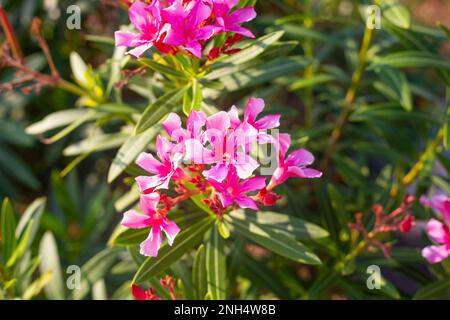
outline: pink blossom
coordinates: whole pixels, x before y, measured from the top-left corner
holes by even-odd
[[[251,38],[255,38],[252,32],[246,28],[239,25],[242,23],[247,22],[252,20],[256,17],[256,13],[253,7],[249,7],[241,8],[237,9],[232,12],[231,11],[239,2],[239,0],[213,0],[214,15],[216,19],[216,26],[218,26],[220,31],[225,32],[232,32]]]
[[[200,41],[211,39],[217,29],[211,25],[205,25],[205,21],[211,16],[212,11],[210,1],[201,0],[188,2],[184,4],[182,0],[175,0],[170,7],[163,10],[162,14],[167,23],[161,31],[166,34],[164,39],[164,43],[177,46],[180,46],[194,55],[201,59],[202,57],[202,45]]]
[[[202,164],[216,164],[209,169],[203,172],[206,177],[221,182],[226,178],[231,165],[235,168],[239,177],[244,179],[249,177],[259,165],[257,161],[248,155],[245,146],[256,136],[256,132],[251,133],[251,130],[232,130],[229,116],[226,112],[222,111],[207,118],[206,123],[206,138],[212,149],[206,148],[198,139],[191,139],[186,142],[186,158],[194,162]],[[239,145],[244,147],[239,150]]]
[[[264,100],[259,98],[253,98],[253,97],[248,100],[244,114],[244,120],[242,123],[239,118],[237,109],[234,105],[228,113],[230,117],[231,123],[233,128],[242,128],[242,130],[247,131],[251,128],[254,128],[257,132],[257,138],[259,143],[273,143],[274,141],[271,135],[265,132],[265,130],[273,129],[279,127],[281,115],[277,114],[265,116],[256,121],[256,119],[260,113],[264,110],[265,104]]]
[[[160,161],[154,158],[152,154],[146,153],[141,153],[136,161],[136,163],[143,169],[150,173],[156,174],[153,176],[140,176],[136,177],[136,181],[141,192],[145,193],[160,189],[167,189],[171,180],[178,180],[184,177],[184,171],[179,166],[179,164],[182,159],[183,155],[178,153],[172,154],[173,145],[166,139],[158,136],[156,144],[157,152]]]
[[[151,4],[147,5],[140,1],[137,1],[132,4],[129,9],[129,13],[130,21],[139,32],[138,34],[125,31],[115,31],[115,40],[116,46],[120,46],[135,47],[131,50],[128,53],[133,55],[138,58],[142,56],[146,50],[150,49],[158,40],[162,23],[160,12],[161,9],[159,0],[153,0]]]
[[[450,198],[444,195],[435,195],[429,200],[424,196],[423,195],[420,199],[421,204],[427,206],[440,212],[443,216],[445,221],[450,224]]]
[[[433,264],[438,263],[446,259],[450,256],[450,232],[449,227],[434,219],[431,219],[427,225],[427,233],[430,239],[438,245],[434,245],[426,247],[422,250],[422,256],[427,259],[428,262]]]
[[[254,210],[258,210],[258,207],[254,200],[253,200],[248,196],[246,194],[252,191],[264,189],[265,187],[265,177],[255,177],[247,179],[239,183],[239,178],[234,169],[229,170],[226,178],[226,182],[219,182],[213,179],[208,179],[208,180],[218,193],[219,197],[224,208],[227,208],[235,203],[241,208],[249,208]]]
[[[278,166],[273,175],[268,187],[269,191],[289,178],[293,177],[302,178],[319,178],[322,176],[322,172],[307,167],[315,161],[314,156],[308,151],[304,149],[294,150],[286,159],[285,156],[290,144],[290,138],[289,134],[280,134],[277,148],[278,150]]]
[[[138,229],[149,227],[151,227],[149,236],[140,246],[140,251],[142,255],[156,257],[159,249],[162,243],[162,230],[166,235],[170,247],[173,243],[174,239],[181,229],[173,222],[169,220],[162,214],[158,212],[157,207],[161,196],[157,193],[150,193],[152,194],[141,195],[140,200],[140,207],[144,214],[139,214],[134,210],[130,210],[124,213],[124,216],[121,224],[129,228]]]
[[[206,114],[202,111],[198,111],[192,110],[189,115],[186,122],[186,129],[183,129],[181,119],[176,113],[170,113],[169,115],[163,124],[163,126],[167,133],[171,138],[172,140],[179,144],[183,145],[183,147],[179,147],[177,151],[180,150],[184,152],[184,142],[190,139],[196,139],[204,143],[204,134],[203,127],[206,122]]]

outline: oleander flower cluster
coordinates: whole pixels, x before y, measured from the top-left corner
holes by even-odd
[[[420,200],[422,204],[439,212],[442,216],[443,223],[436,219],[431,219],[427,224],[426,231],[429,238],[436,244],[425,247],[422,251],[422,255],[428,262],[433,264],[442,262],[450,256],[450,198],[444,195],[435,195],[430,200],[423,196]]]
[[[308,150],[300,149],[289,152],[291,142],[290,135],[285,133],[277,133],[280,122],[280,115],[259,116],[265,106],[263,99],[249,98],[242,120],[238,113],[238,109],[234,106],[227,112],[221,111],[208,117],[204,112],[194,110],[189,114],[184,128],[181,118],[175,113],[169,114],[163,125],[168,137],[158,135],[156,142],[156,157],[149,153],[141,153],[135,163],[150,174],[136,177],[136,181],[141,193],[140,206],[142,213],[132,210],[125,213],[122,224],[130,228],[141,228],[152,227],[149,236],[141,245],[141,254],[156,257],[162,242],[162,232],[166,234],[168,245],[172,244],[180,229],[174,222],[169,220],[167,215],[173,206],[193,196],[200,195],[204,204],[220,219],[224,214],[236,208],[258,210],[259,206],[272,206],[281,198],[273,190],[289,178],[319,178],[323,174],[319,171],[308,167],[314,162],[314,157]],[[276,164],[270,178],[258,173],[262,161],[254,156],[252,150],[261,145],[272,148],[276,155]],[[178,195],[174,198],[168,195],[169,191]]]
[[[137,0],[129,7],[129,15],[131,23],[137,29],[138,33],[126,31],[116,31],[115,36],[116,46],[125,46],[134,48],[128,52],[136,57],[140,57],[153,46],[162,53],[173,54],[181,50],[187,51],[198,58],[202,58],[205,47],[208,41],[223,33],[230,33],[223,47],[213,47],[208,56],[214,58],[220,53],[230,54],[234,52],[230,47],[242,37],[254,38],[253,32],[241,26],[242,23],[250,21],[256,17],[256,13],[253,7],[235,8],[240,0],[153,0],[146,3]]]

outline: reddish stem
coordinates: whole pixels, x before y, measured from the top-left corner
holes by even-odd
[[[1,4],[0,6],[0,23],[6,36],[6,39],[9,44],[11,49],[13,53],[14,58],[21,60],[23,59],[23,54],[18,41],[15,33],[7,15],[5,10]]]

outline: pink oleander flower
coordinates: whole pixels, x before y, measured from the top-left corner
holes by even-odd
[[[180,230],[178,226],[172,221],[168,220],[163,212],[161,212],[157,209],[160,199],[160,195],[157,193],[150,193],[152,194],[141,195],[140,200],[140,207],[144,214],[139,214],[134,210],[130,210],[124,213],[124,216],[121,224],[129,228],[138,229],[149,227],[151,227],[149,236],[140,246],[140,252],[142,255],[156,257],[159,249],[162,243],[162,232],[165,232],[169,245],[171,246],[176,236]]]
[[[296,150],[289,154],[287,158],[285,156],[291,142],[289,134],[280,134],[277,150],[278,152],[278,166],[273,175],[268,187],[269,191],[289,178],[293,177],[302,178],[319,178],[322,176],[322,172],[307,167],[315,161],[314,156],[308,151],[304,149]]]
[[[164,43],[172,45],[179,46],[188,51],[200,59],[202,58],[202,53],[203,49],[201,41],[208,40],[214,35],[216,28],[211,25],[204,25],[206,20],[210,17],[212,10],[209,1],[191,1],[184,5],[182,0],[175,0],[171,6],[163,11],[163,16],[167,22],[168,22],[164,28],[165,35]]]
[[[170,113],[166,120],[164,121],[163,126],[168,135],[171,137],[171,140],[177,143],[176,152],[185,152],[185,147],[184,142],[190,139],[194,139],[200,141],[204,144],[205,133],[204,135],[203,127],[206,122],[206,116],[204,112],[192,110],[189,115],[186,122],[186,129],[183,129],[181,119],[176,113]]]
[[[246,108],[244,114],[244,121],[242,122],[240,121],[237,108],[233,105],[228,113],[230,118],[231,122],[233,128],[241,128],[245,131],[251,130],[253,127],[257,132],[257,138],[259,143],[268,143],[273,142],[273,137],[269,134],[264,131],[266,130],[273,129],[279,127],[281,115],[277,114],[273,115],[268,115],[256,120],[258,116],[263,110],[265,106],[264,100],[259,98],[250,98],[247,103]]]
[[[185,50],[200,59],[203,57],[203,50],[208,42],[214,37],[224,32],[235,33],[228,37],[227,44],[224,48],[215,48],[209,57],[215,59],[220,53],[231,54],[240,50],[229,48],[242,37],[240,36],[255,37],[250,31],[239,24],[255,19],[256,14],[252,6],[231,11],[238,1],[233,0],[154,0],[148,4],[138,0],[129,7],[129,15],[131,23],[137,29],[138,33],[119,31],[115,33],[116,46],[125,46],[135,48],[127,52],[139,58],[153,46],[163,53],[174,54],[180,50]]]
[[[229,116],[226,112],[222,111],[207,118],[206,123],[206,138],[210,145],[211,149],[204,147],[201,141],[194,139],[186,140],[186,158],[194,162],[202,164],[214,164],[210,169],[203,172],[206,177],[221,182],[225,179],[231,167],[235,168],[239,177],[243,179],[248,178],[259,166],[257,161],[248,155],[248,150],[245,146],[251,143],[256,137],[256,130],[247,129],[245,130],[238,129],[234,130],[231,127],[231,121]]]
[[[120,46],[135,47],[131,50],[128,53],[133,55],[138,58],[140,57],[157,42],[160,41],[160,32],[162,25],[160,0],[154,0],[151,4],[147,5],[139,1],[137,1],[130,6],[129,13],[130,20],[133,25],[139,32],[138,34],[125,31],[115,31],[115,40],[116,46]]]
[[[213,179],[207,179],[211,184],[217,191],[223,207],[225,208],[230,206],[235,203],[241,208],[249,208],[254,210],[258,210],[258,206],[253,199],[246,195],[248,193],[256,190],[260,190],[265,188],[265,177],[255,177],[247,179],[242,182],[239,182],[239,178],[234,169],[228,171],[228,174],[226,178],[226,182],[219,182]]]
[[[237,108],[232,108],[229,112],[221,111],[208,117],[203,112],[191,111],[184,127],[180,117],[174,113],[169,114],[162,124],[171,141],[159,135],[156,142],[157,160],[151,153],[141,153],[135,163],[153,175],[136,177],[136,181],[141,193],[141,208],[145,215],[140,215],[132,210],[126,212],[122,224],[131,228],[141,228],[151,226],[152,230],[149,238],[141,244],[141,252],[146,255],[155,256],[161,243],[161,233],[165,230],[170,245],[179,230],[177,226],[166,219],[166,215],[177,204],[194,196],[198,196],[208,208],[220,218],[225,214],[238,207],[258,210],[258,205],[269,206],[274,205],[281,197],[271,190],[289,177],[310,178],[321,177],[321,172],[307,167],[315,161],[313,155],[304,149],[294,151],[285,158],[290,142],[290,136],[286,134],[265,138],[261,134],[268,134],[265,130],[279,127],[280,115],[269,115],[256,120],[264,107],[264,100],[251,97],[247,104],[242,123],[237,115]],[[250,156],[251,147],[256,143],[273,146],[278,153],[278,167],[266,187],[266,177],[260,175],[257,170],[260,165],[259,160]],[[414,222],[413,219],[406,219],[402,223],[401,230],[410,229]],[[173,198],[161,192],[165,189],[170,189],[171,194],[179,194]]]
[[[435,195],[430,200],[423,196],[420,199],[421,204],[436,210],[440,212],[443,216],[444,220],[445,221],[450,224],[450,198],[444,195]]]
[[[183,155],[179,153],[172,153],[174,146],[166,139],[158,136],[156,144],[157,152],[160,162],[148,153],[141,153],[136,161],[137,164],[143,169],[150,173],[156,174],[153,176],[140,176],[136,177],[136,181],[141,192],[145,193],[152,192],[159,189],[168,189],[171,180],[178,180],[184,177],[184,171],[179,166],[179,164],[182,159]]]
[[[253,7],[247,7],[238,9],[231,12],[231,11],[239,2],[239,0],[213,0],[214,15],[216,20],[216,26],[223,32],[233,32],[249,38],[255,38],[252,32],[246,28],[240,26],[241,23],[247,22],[252,20],[256,17],[256,13]]]
[[[446,259],[450,256],[450,230],[448,226],[432,218],[427,225],[427,233],[430,239],[438,245],[434,245],[426,247],[422,250],[422,255],[429,263],[433,264],[441,262]]]

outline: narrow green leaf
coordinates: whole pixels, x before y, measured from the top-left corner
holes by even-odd
[[[12,268],[16,263],[23,255],[29,244],[29,239],[31,231],[33,227],[33,220],[32,220],[28,223],[27,227],[23,233],[16,247],[10,257],[7,261],[6,266],[6,268]]]
[[[137,272],[133,280],[133,283],[140,283],[154,276],[159,274],[168,268],[189,250],[197,245],[201,240],[206,232],[210,229],[212,224],[214,221],[212,218],[208,217],[184,230],[176,237],[172,247],[167,244],[163,245],[159,251],[157,258],[148,257],[140,267]]]
[[[267,228],[267,226],[263,226],[259,224],[256,224],[247,220],[246,221],[235,218],[227,214],[225,217],[238,233],[275,253],[298,262],[308,264],[322,264],[319,258],[305,246],[299,242],[297,242],[295,238],[289,234],[281,230]]]
[[[316,225],[295,217],[284,214],[272,212],[257,212],[256,214],[246,215],[244,210],[233,210],[229,215],[235,219],[251,221],[252,222],[268,228],[283,230],[293,234],[296,238],[304,240],[324,238],[329,236],[328,232],[322,228]]]
[[[214,70],[225,67],[230,65],[236,65],[244,63],[256,57],[262,53],[272,44],[279,40],[283,36],[284,32],[282,31],[276,31],[252,41],[249,45],[237,53],[219,60],[211,65],[210,68]]]
[[[227,288],[226,283],[226,258],[224,246],[224,239],[220,236],[217,224],[211,231],[210,238],[206,245],[206,271],[207,275],[208,291],[211,295],[212,300],[222,300],[226,299],[226,292]]]
[[[184,72],[176,70],[172,67],[156,62],[154,60],[147,58],[142,58],[138,60],[138,61],[144,65],[155,71],[167,76],[171,76],[182,79],[186,79],[187,75]]]
[[[41,274],[51,273],[51,279],[44,288],[44,290],[48,298],[54,300],[64,300],[65,296],[65,285],[63,281],[63,277],[61,269],[60,260],[57,245],[54,237],[51,232],[47,231],[44,235],[40,243],[39,252],[41,259],[39,268]]]
[[[450,279],[450,277],[446,279],[440,280],[425,286],[419,289],[416,293],[413,298],[415,300],[435,300],[449,297]]]
[[[169,113],[174,111],[182,107],[179,103],[188,87],[184,87],[180,89],[176,89],[166,93],[145,109],[135,129],[135,133],[138,134],[142,133],[157,123],[162,119]]]
[[[3,261],[8,261],[14,251],[16,247],[16,239],[15,235],[16,225],[16,221],[14,215],[14,211],[10,203],[10,200],[6,198],[3,202],[2,207],[0,223],[1,225],[2,242],[3,252]]]
[[[380,65],[390,66],[396,68],[405,68],[409,67],[416,68],[434,68],[440,70],[450,70],[450,60],[436,54],[431,53],[427,52],[411,51],[404,51],[390,54],[383,56],[378,56],[373,58],[373,62],[370,68],[374,68]]]
[[[192,276],[192,280],[196,295],[196,299],[201,300],[203,299],[207,292],[207,288],[206,265],[206,260],[205,247],[202,245],[200,245],[194,257],[193,263]]]
[[[58,111],[47,116],[42,120],[33,124],[26,128],[26,133],[33,135],[39,135],[51,130],[68,125],[85,116],[90,112],[90,110],[82,109],[70,109],[68,110]]]
[[[108,173],[108,182],[110,183],[114,181],[126,168],[129,165],[135,160],[140,153],[144,151],[156,135],[160,132],[161,126],[157,125],[150,128],[146,131],[141,134],[134,136],[129,137],[119,150],[116,156],[112,162],[111,166]]]
[[[381,6],[381,10],[384,18],[386,18],[388,21],[397,26],[404,29],[409,29],[411,26],[411,16],[409,10],[405,6],[394,0],[377,0],[375,3]]]

